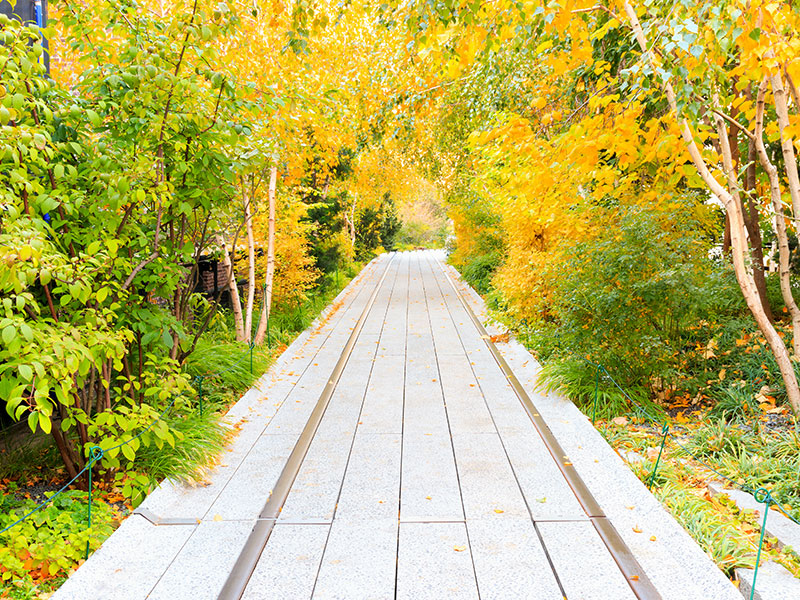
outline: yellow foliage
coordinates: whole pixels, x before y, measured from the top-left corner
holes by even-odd
[[[273,296],[275,304],[306,300],[305,292],[314,286],[320,275],[314,266],[314,258],[310,256],[308,235],[314,225],[303,220],[308,209],[300,199],[288,194],[279,194],[277,198],[275,240],[275,269],[273,287]],[[268,208],[265,198],[261,198],[258,212],[254,215],[253,222],[257,248],[261,250],[261,264],[257,266],[257,272],[262,275],[261,280],[256,282],[258,286],[263,286],[263,275],[266,271],[268,228]]]

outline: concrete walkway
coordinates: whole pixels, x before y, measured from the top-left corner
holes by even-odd
[[[312,328],[299,337],[275,365],[232,409],[226,419],[241,430],[206,483],[195,487],[165,482],[53,596],[54,600],[181,600],[216,600],[376,285],[381,286],[243,597],[247,599],[483,599],[634,599],[631,587],[573,493],[452,286],[457,277],[437,251],[383,255],[371,263]],[[564,398],[533,392],[539,365],[514,341],[498,346],[601,507],[662,598],[681,600],[742,599],[740,594],[635,477],[579,411]],[[460,282],[455,285],[480,318],[485,310],[479,297]]]

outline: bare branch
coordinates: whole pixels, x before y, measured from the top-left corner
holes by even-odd
[[[724,113],[717,109],[712,109],[712,112],[718,116],[724,119],[744,133],[749,139],[755,141],[755,137],[753,133],[749,131],[746,127],[730,116]]]

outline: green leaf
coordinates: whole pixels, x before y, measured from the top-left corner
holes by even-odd
[[[120,447],[122,453],[129,461],[134,462],[136,454],[129,444],[125,444]]]
[[[171,333],[167,328],[162,331],[162,340],[164,344],[167,348],[171,349],[173,345],[173,339]]]
[[[33,372],[32,368],[26,364],[19,364],[18,367],[18,371],[21,377],[26,381],[32,381]]]
[[[38,422],[40,427],[45,434],[50,434],[52,428],[52,424],[51,419],[43,415],[40,415]]]
[[[99,128],[102,124],[102,120],[98,113],[90,109],[86,109],[86,113],[91,123],[94,127]]]
[[[3,329],[2,334],[2,338],[3,342],[7,345],[11,343],[11,341],[15,339],[17,335],[16,328],[12,325],[8,325]]]

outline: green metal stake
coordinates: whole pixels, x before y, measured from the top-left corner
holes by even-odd
[[[660,448],[659,453],[648,483],[648,489],[652,489],[653,484],[656,476],[660,461],[668,434],[669,430],[669,426],[666,422],[662,427],[662,439]]]
[[[249,344],[250,358],[250,368],[251,376],[253,373],[253,351],[254,345],[252,342]]]
[[[88,524],[87,529],[91,531],[92,525],[92,507],[93,503],[92,494],[92,477],[93,465],[103,456],[103,452],[101,448],[97,446],[93,446],[90,450],[89,462],[87,470],[88,474]],[[85,554],[85,559],[88,561],[90,549],[90,539],[87,538]]]
[[[592,423],[594,426],[596,419],[596,413],[598,396],[598,392],[600,371],[600,364],[597,365],[595,383],[594,396],[592,416]]]
[[[767,517],[769,512],[770,506],[773,501],[769,490],[760,487],[754,494],[755,501],[764,503],[764,515],[761,529],[757,555],[755,563],[754,574],[749,600],[753,600],[754,596],[762,548],[766,527]]]

